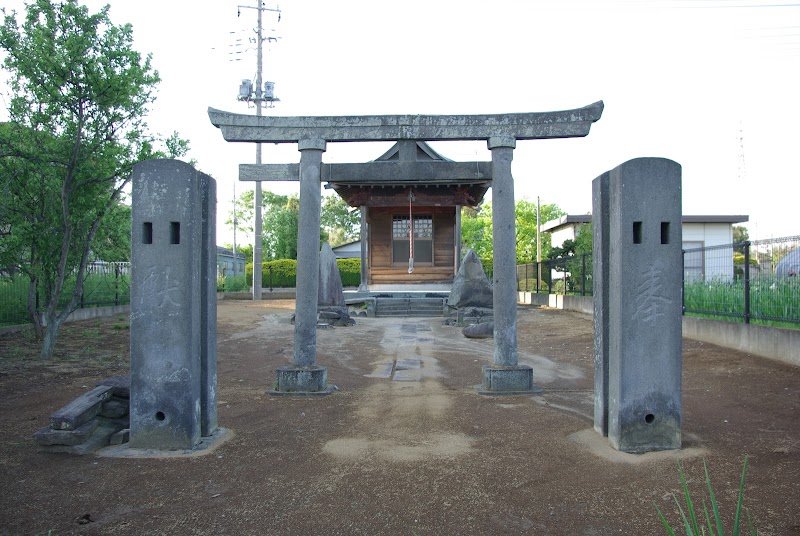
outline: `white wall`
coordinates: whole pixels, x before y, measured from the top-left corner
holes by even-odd
[[[690,280],[701,277],[707,281],[713,280],[732,281],[734,275],[733,252],[729,247],[704,251],[702,260],[698,258],[701,252],[687,253],[685,257],[685,279]],[[732,223],[683,223],[682,228],[682,239],[684,249],[729,245],[733,243]]]

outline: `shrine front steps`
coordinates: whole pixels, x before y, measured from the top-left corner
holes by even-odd
[[[446,298],[440,297],[376,297],[375,302],[375,317],[444,317],[446,308]]]

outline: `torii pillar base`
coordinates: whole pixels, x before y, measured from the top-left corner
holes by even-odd
[[[504,366],[495,365],[483,365],[483,378],[481,386],[477,390],[478,394],[485,395],[511,395],[524,394],[528,395],[540,393],[543,390],[533,385],[533,371],[531,367],[526,365]]]
[[[276,381],[274,389],[267,390],[267,393],[273,396],[308,397],[323,396],[333,393],[336,389],[336,387],[327,383],[327,368],[318,366],[311,366],[307,367],[278,367],[276,370]]]

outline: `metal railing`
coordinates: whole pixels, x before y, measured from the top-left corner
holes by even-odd
[[[572,256],[558,258],[540,262],[517,265],[517,291],[550,294],[569,294],[585,296],[592,296],[592,254],[586,253]]]
[[[735,318],[749,324],[752,320],[800,325],[800,236],[744,242],[721,246],[683,250],[683,312],[698,315]]]
[[[771,324],[800,325],[800,235],[783,238],[743,242],[719,246],[683,249],[681,269],[683,273],[682,298],[683,314],[735,320],[747,323],[754,321]],[[522,292],[592,296],[592,255],[588,253],[535,263],[517,265],[517,288]]]

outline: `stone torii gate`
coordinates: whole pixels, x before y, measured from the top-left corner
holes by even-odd
[[[328,142],[383,141],[413,140],[432,141],[486,140],[492,156],[491,166],[493,214],[494,314],[495,323],[493,363],[483,367],[482,391],[499,393],[528,392],[534,387],[531,367],[518,365],[517,340],[517,308],[514,184],[510,166],[517,140],[581,137],[588,135],[592,124],[601,118],[604,106],[602,101],[580,108],[553,112],[480,115],[405,115],[276,117],[236,114],[208,108],[210,122],[220,129],[225,140],[231,142],[274,143],[297,143],[301,155],[300,164],[248,165],[240,168],[240,180],[289,180],[299,175],[300,189],[297,272],[297,295],[293,357],[293,367],[282,367],[277,372],[278,379],[276,392],[290,394],[328,393],[327,368],[316,366],[316,310],[318,289],[320,212],[321,208],[322,155]],[[373,161],[369,166],[382,165]],[[440,164],[460,164],[455,161]]]

